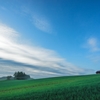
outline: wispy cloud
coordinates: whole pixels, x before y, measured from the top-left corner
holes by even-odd
[[[100,50],[98,47],[97,43],[97,39],[95,38],[89,38],[88,41],[88,45],[89,45],[91,50],[93,51],[97,51]]]
[[[87,38],[87,42],[85,46],[87,48],[91,51],[94,52],[100,51],[100,49],[98,45],[98,41],[97,38],[92,37],[88,39]]]
[[[46,49],[41,47],[31,46],[27,45],[23,43],[20,43],[18,39],[19,39],[20,35],[13,29],[3,24],[0,24],[0,59],[0,69],[1,67],[2,71],[0,71],[0,76],[8,72],[10,74],[14,73],[14,71],[24,71],[34,76],[36,77],[34,78],[47,77],[54,76],[71,75],[87,74],[92,72],[91,70],[87,71],[85,69],[77,67],[72,64],[68,62],[64,59],[58,56],[56,52],[55,51]]]
[[[49,21],[42,17],[37,16],[33,16],[33,23],[35,26],[36,27],[40,30],[45,32],[48,33],[52,33],[52,29]]]
[[[32,12],[34,11],[32,11],[28,8],[24,6],[22,8],[22,12],[28,15],[29,17],[30,15],[30,19],[33,25],[38,29],[46,33],[53,33],[52,25],[51,24],[49,20],[47,20],[47,18],[41,15],[34,13]]]
[[[100,42],[97,38],[93,37],[89,37],[91,38],[88,38],[86,42],[84,47],[88,49],[89,49],[89,53],[87,57],[88,58],[94,63],[96,63],[100,62],[100,46],[99,42]]]

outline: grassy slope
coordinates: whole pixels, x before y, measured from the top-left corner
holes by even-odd
[[[20,81],[16,80],[8,81],[0,81],[0,100],[100,100],[100,75],[88,75],[84,76],[73,76],[63,77],[49,78],[45,79],[29,80],[24,80]]]

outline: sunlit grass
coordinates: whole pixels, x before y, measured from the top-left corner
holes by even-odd
[[[86,76],[72,76],[64,77],[48,78],[44,79],[28,80],[18,80],[4,81],[0,81],[0,100],[99,100],[100,96],[99,94],[100,92],[100,75],[88,75]]]

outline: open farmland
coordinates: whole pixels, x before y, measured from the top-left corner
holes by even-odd
[[[63,77],[47,78],[43,79],[25,80],[10,80],[0,81],[0,100],[99,100],[100,98],[100,75],[87,75],[83,76],[71,76]]]

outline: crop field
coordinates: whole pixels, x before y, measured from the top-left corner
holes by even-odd
[[[0,100],[100,100],[100,75],[85,75],[83,76],[69,76],[63,77],[47,78],[43,79],[25,80],[10,80],[0,81]]]

